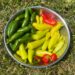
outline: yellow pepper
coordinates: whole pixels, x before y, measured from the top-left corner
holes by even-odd
[[[31,65],[32,63],[34,53],[34,50],[30,49],[28,49],[28,60]]]
[[[43,19],[41,15],[40,17],[40,24],[44,23],[43,22]]]
[[[61,52],[61,48],[62,48],[64,44],[64,40],[60,40],[56,46],[53,52],[54,53],[58,52],[60,50]]]
[[[18,55],[24,60],[26,60],[28,56],[27,57],[27,53],[25,49],[23,44],[20,44],[19,49],[16,53],[18,54],[16,55]]]
[[[42,45],[45,40],[45,38],[42,38],[42,39],[32,42],[28,43],[27,46],[29,49],[33,49],[38,47]]]
[[[46,40],[49,40],[51,36],[50,32],[49,31],[46,35]]]
[[[59,31],[58,31],[56,32],[55,32],[53,36],[51,38],[49,42],[48,49],[51,53],[52,51],[52,50],[55,45],[58,41],[60,37]]]
[[[36,34],[33,34],[32,37],[34,40],[38,40],[43,37],[45,36],[45,34],[50,30],[46,30],[44,31],[37,31]]]
[[[53,36],[55,32],[59,30],[63,25],[59,22],[58,21],[57,25],[52,28],[51,33],[51,38]]]
[[[50,54],[53,54],[47,51],[37,50],[36,53],[36,55],[41,57],[46,54],[52,55]]]
[[[42,50],[46,50],[48,46],[49,42],[49,40],[45,40],[44,44],[42,46]]]
[[[35,29],[40,30],[42,31],[47,29],[51,29],[51,26],[49,26],[45,24],[39,24],[35,22],[32,24]]]
[[[36,19],[36,23],[40,23],[40,18],[37,14]]]
[[[42,17],[41,17],[37,15],[36,18],[36,22],[35,22],[32,24],[34,28],[38,30],[42,30],[51,29],[53,27],[49,25],[48,24],[44,23],[43,23],[42,19],[43,21]]]

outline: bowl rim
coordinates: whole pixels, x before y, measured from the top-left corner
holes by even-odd
[[[27,67],[36,68],[46,68],[51,66],[59,62],[66,54],[67,53],[70,46],[70,39],[71,39],[70,35],[71,37],[70,32],[68,25],[64,19],[63,20],[63,16],[62,18],[58,13],[51,9],[43,6],[33,6],[31,7],[26,7],[29,8],[42,8],[46,9],[51,12],[58,16],[61,20],[66,28],[68,35],[68,45],[65,51],[61,57],[57,60],[54,62],[50,64],[41,66],[41,65],[39,66],[35,66],[28,64],[23,63],[16,59],[11,52],[8,47],[6,43],[6,30],[9,23],[16,15],[17,14],[25,10],[27,8],[23,9],[22,9],[17,12],[13,15],[11,16],[4,28],[3,34],[4,36],[3,40],[4,38],[4,44],[7,51],[12,58],[20,64]]]

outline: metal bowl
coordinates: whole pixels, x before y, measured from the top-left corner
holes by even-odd
[[[26,9],[23,9],[14,14],[9,20],[4,29],[4,44],[7,51],[12,58],[16,61],[22,65],[29,67],[36,68],[45,68],[49,66],[51,66],[57,63],[58,62],[64,57],[68,50],[70,45],[70,32],[67,24],[63,18],[58,14],[54,11],[48,8],[40,6],[31,6],[33,7],[29,7],[27,8],[39,9],[43,9],[52,13],[56,15],[62,23],[64,26],[61,30],[61,34],[65,36],[66,42],[63,47],[64,51],[61,57],[56,61],[50,64],[49,64],[46,66],[42,65],[44,66],[40,65],[42,66],[36,66],[28,64],[26,64],[16,59],[13,55],[9,47],[6,43],[6,38],[7,40],[6,34],[6,30],[11,20],[12,20],[18,15],[24,11]]]

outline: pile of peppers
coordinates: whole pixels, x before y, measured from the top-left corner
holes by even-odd
[[[29,62],[29,64],[38,65],[47,65],[57,60],[62,55],[64,51],[62,49],[63,45],[64,47],[65,40],[64,36],[60,33],[60,30],[63,26],[61,22],[59,22],[57,16],[52,13],[48,11],[42,10],[44,9],[39,9],[39,10],[31,8],[27,8],[25,11],[18,15],[10,22],[7,28],[6,33],[7,37],[7,41],[6,41],[8,46],[10,47],[15,58],[20,61],[28,64]]]

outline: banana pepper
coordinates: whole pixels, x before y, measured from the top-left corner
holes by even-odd
[[[29,49],[33,49],[38,47],[42,45],[45,40],[45,38],[42,38],[42,39],[32,42],[28,43],[27,46]]]
[[[53,36],[53,38],[52,36],[49,42],[48,49],[51,53],[54,46],[55,46],[58,41],[60,37],[59,31],[55,32],[55,34]]]
[[[21,60],[27,61],[25,60],[29,57],[28,56],[23,44],[20,44],[19,49],[16,53],[18,54],[16,55],[18,55],[23,59]]]

